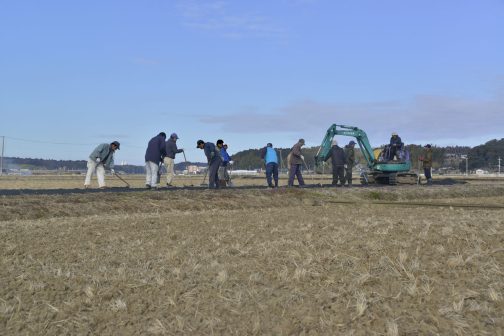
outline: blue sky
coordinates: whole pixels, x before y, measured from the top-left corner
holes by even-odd
[[[141,165],[148,140],[161,131],[179,133],[179,146],[186,148],[187,160],[204,161],[203,153],[194,147],[197,139],[215,142],[219,137],[227,141],[231,153],[250,148],[259,148],[272,141],[275,146],[290,147],[300,137],[305,138],[308,146],[319,145],[326,130],[333,123],[358,126],[364,129],[375,147],[388,141],[391,131],[397,131],[406,143],[449,145],[475,145],[504,136],[504,0],[430,0],[348,0],[344,1],[312,0],[202,1],[193,0],[103,1],[16,1],[2,0],[0,4],[0,135],[6,136],[5,156],[65,159],[85,159],[97,144],[117,140],[122,144],[115,160]]]

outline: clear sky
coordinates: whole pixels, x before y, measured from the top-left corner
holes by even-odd
[[[271,141],[275,146],[290,147],[302,136],[309,146],[319,145],[328,127],[333,123],[357,126],[365,130],[374,146],[388,142],[391,131],[397,131],[405,143],[448,145],[478,145],[491,139],[504,137],[504,0],[228,0],[128,0],[106,1],[0,0],[0,135],[6,136],[5,156],[63,159],[86,159],[97,144],[117,140],[122,144],[115,160],[142,165],[147,141],[161,131],[179,133],[179,147],[186,148],[187,160],[204,161],[203,153],[195,148],[196,139],[215,142],[219,137],[227,141],[231,153],[250,148],[259,148]]]

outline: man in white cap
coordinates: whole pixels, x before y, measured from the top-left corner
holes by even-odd
[[[164,158],[163,162],[166,168],[167,173],[166,177],[167,181],[167,186],[172,188],[172,183],[174,175],[174,161],[176,154],[181,153],[185,150],[178,148],[176,143],[179,138],[176,133],[172,133],[170,137],[166,143],[166,155]]]

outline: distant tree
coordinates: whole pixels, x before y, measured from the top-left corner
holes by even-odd
[[[495,139],[491,140],[482,145],[477,146],[470,149],[468,153],[468,162],[469,170],[481,169],[496,170],[498,163],[498,157],[504,158],[504,138],[503,138],[499,140]],[[460,163],[460,170],[465,172],[465,160]]]

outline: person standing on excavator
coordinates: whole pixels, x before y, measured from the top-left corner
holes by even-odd
[[[345,168],[345,179],[346,185],[350,187],[352,184],[352,170],[355,163],[355,155],[354,148],[356,143],[352,140],[349,144],[345,146],[345,151],[344,149],[346,161]]]
[[[399,151],[402,150],[404,144],[403,144],[401,139],[396,132],[393,132],[390,140],[389,147],[389,152],[388,161],[393,160],[396,155],[399,159]]]

